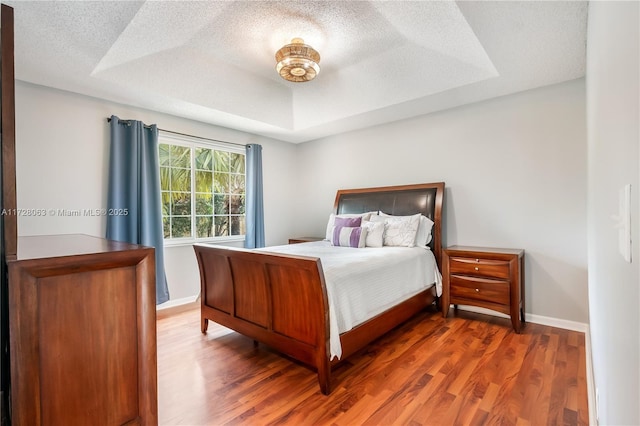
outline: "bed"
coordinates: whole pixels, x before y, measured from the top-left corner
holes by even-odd
[[[436,263],[433,281],[373,316],[344,331],[331,333],[335,313],[329,309],[335,293],[333,280],[327,282],[321,258],[329,242],[295,244],[299,247],[278,247],[258,249],[243,249],[204,244],[194,245],[201,276],[201,331],[205,334],[210,320],[243,334],[315,369],[321,392],[327,396],[331,390],[331,368],[382,335],[410,318],[423,309],[437,302],[437,277],[441,259],[442,211],[444,192],[444,182],[410,185],[340,190],[336,194],[334,214],[345,215],[380,211],[392,216],[407,216],[421,213],[433,222],[428,249],[413,247],[428,253]],[[343,247],[345,251],[367,250]],[[334,344],[337,339],[339,347],[338,355]]]

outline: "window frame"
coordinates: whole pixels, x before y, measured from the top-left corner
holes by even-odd
[[[246,202],[246,149],[242,146],[234,144],[215,141],[207,139],[172,133],[160,130],[158,132],[158,152],[161,144],[168,144],[186,147],[190,149],[191,207],[191,224],[192,236],[166,239],[163,234],[163,245],[167,247],[191,245],[198,243],[222,243],[244,241],[247,235],[220,236],[201,238],[195,236],[196,225],[195,178],[196,169],[195,164],[195,154],[196,148],[205,148],[245,155],[245,169],[244,173],[245,181],[245,204]],[[246,221],[246,209],[244,215]]]

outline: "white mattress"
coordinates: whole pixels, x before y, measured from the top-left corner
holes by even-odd
[[[395,305],[428,288],[435,284],[438,297],[442,294],[441,276],[433,254],[428,248],[412,247],[353,248],[332,246],[328,241],[313,242],[269,247],[258,250],[263,251],[319,257],[324,271],[329,307],[331,360],[334,356],[340,358],[342,353],[339,335]]]

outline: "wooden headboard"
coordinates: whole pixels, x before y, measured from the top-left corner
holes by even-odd
[[[423,214],[434,222],[434,226],[432,230],[432,239],[429,245],[434,253],[438,264],[441,268],[442,234],[442,211],[444,195],[444,182],[430,183],[396,186],[355,189],[338,190],[334,205],[334,212],[338,214],[359,213],[371,211],[380,211],[392,215],[409,215],[419,213]]]

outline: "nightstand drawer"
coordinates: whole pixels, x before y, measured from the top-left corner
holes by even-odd
[[[481,276],[493,278],[502,278],[509,279],[510,275],[510,271],[509,262],[504,260],[494,260],[478,258],[456,257],[450,257],[449,262],[450,272],[453,274],[459,274]]]
[[[452,298],[458,297],[467,299],[480,300],[499,304],[508,305],[510,301],[509,281],[493,280],[466,276],[450,275],[450,293]]]

